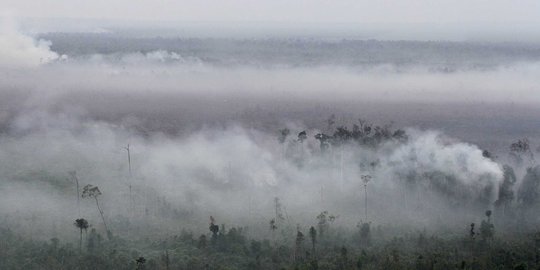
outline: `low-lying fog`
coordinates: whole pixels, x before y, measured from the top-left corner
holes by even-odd
[[[70,171],[75,171],[81,188],[88,184],[98,186],[102,193],[99,199],[110,229],[118,234],[128,221],[131,229],[161,228],[158,234],[174,233],[183,228],[205,231],[210,214],[220,223],[252,227],[266,238],[268,223],[275,216],[277,196],[285,219],[291,225],[308,226],[324,209],[340,217],[335,221],[339,226],[352,227],[365,218],[365,188],[361,176],[369,174],[372,178],[367,184],[367,219],[373,223],[422,229],[437,225],[453,230],[465,230],[468,224],[481,218],[485,210],[494,209],[496,200],[508,207],[524,203],[528,191],[522,187],[528,177],[536,181],[533,170],[525,177],[527,167],[534,166],[540,140],[539,46],[534,44],[415,42],[380,42],[348,44],[314,40],[296,40],[292,45],[283,40],[144,39],[115,40],[112,33],[90,35],[97,47],[88,48],[88,41],[77,47],[77,40],[91,39],[87,35],[51,34],[31,37],[4,25],[0,39],[0,213],[2,224],[33,235],[40,231],[60,236],[73,229],[73,220],[79,217],[76,184]],[[93,200],[84,198],[80,203],[80,212],[95,227],[102,231],[100,217]],[[512,165],[518,180],[508,192],[516,192],[515,199],[501,198],[500,188],[510,171],[502,169],[505,164]],[[531,149],[510,153],[510,144],[527,137]],[[318,50],[325,46],[339,46],[340,55],[332,56]],[[496,211],[495,220],[511,222],[512,215]],[[341,126],[347,126],[354,138],[333,133]],[[264,46],[286,42],[283,53]],[[189,41],[206,45],[206,49],[198,51],[189,46]],[[314,137],[321,133],[335,137],[324,142]],[[437,61],[414,60],[418,54]],[[282,136],[282,129],[289,129],[289,136]],[[453,57],[441,57],[449,49]],[[373,54],[364,53],[368,46]],[[128,162],[128,144],[131,169]]]

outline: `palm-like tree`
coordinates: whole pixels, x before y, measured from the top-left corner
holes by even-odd
[[[94,198],[96,203],[97,208],[101,216],[105,229],[108,234],[109,231],[105,221],[104,214],[99,204],[98,197],[102,194],[98,187],[89,184],[84,187],[83,188],[82,197],[85,198]]]
[[[80,233],[80,238],[79,247],[79,251],[82,252],[82,233],[84,229],[86,231],[89,227],[90,226],[87,220],[83,218],[79,218],[81,219],[76,219],[74,224],[78,229],[79,227]]]
[[[140,257],[137,259],[136,260],[137,268],[135,269],[144,269],[144,265],[146,261],[146,259],[145,258],[141,256],[142,257]]]

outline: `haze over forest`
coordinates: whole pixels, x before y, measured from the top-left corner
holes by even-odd
[[[540,166],[540,45],[537,34],[539,22],[531,13],[520,20],[517,11],[505,11],[497,0],[491,8],[503,17],[481,17],[478,24],[471,15],[444,15],[439,23],[413,20],[414,11],[388,22],[375,15],[361,22],[343,10],[347,23],[322,14],[326,5],[318,2],[295,23],[272,13],[258,22],[230,20],[231,14],[246,14],[259,8],[222,12],[211,21],[172,20],[164,10],[162,19],[149,20],[145,11],[131,8],[129,16],[106,11],[101,19],[90,7],[86,17],[68,7],[61,12],[46,6],[42,12],[5,13],[0,30],[0,245],[0,269],[496,269],[524,269],[537,267],[539,254]],[[186,9],[198,10],[196,3],[188,3]],[[340,9],[329,9],[330,14],[338,14]],[[499,261],[500,253],[511,254]]]

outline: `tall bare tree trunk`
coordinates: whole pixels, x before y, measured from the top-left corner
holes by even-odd
[[[131,163],[130,148],[130,144],[128,144],[126,148],[128,161],[129,179],[129,200],[130,214],[131,218],[133,214],[133,205],[132,186],[132,172]]]
[[[80,231],[80,235],[79,248],[79,252],[82,253],[82,230],[83,230],[81,226]]]
[[[365,191],[365,219],[366,221],[364,222],[368,222],[368,209],[367,202],[368,204],[367,193],[367,184],[364,185]]]
[[[77,195],[77,199],[78,215],[79,219],[81,217],[80,202],[80,191],[78,178],[76,174],[76,171],[70,171],[69,173],[73,179],[74,179],[76,183]]]
[[[169,254],[167,249],[165,252],[165,256],[166,270],[169,270],[170,269],[169,264],[169,260],[170,262],[169,258]]]
[[[344,188],[344,177],[343,168],[344,170],[343,163],[344,162],[343,155],[344,154],[343,147],[343,143],[342,143],[340,148],[340,179],[341,189],[343,192]]]
[[[104,214],[100,207],[97,197],[94,197],[96,202],[97,207],[102,219],[106,232],[108,233],[109,231],[107,227],[106,222],[104,216]]]

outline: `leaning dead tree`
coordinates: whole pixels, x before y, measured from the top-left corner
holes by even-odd
[[[96,205],[102,219],[105,229],[108,234],[109,231],[104,217],[104,213],[99,204],[98,197],[102,194],[98,187],[89,184],[84,187],[83,186],[82,198],[94,198],[96,203]]]

